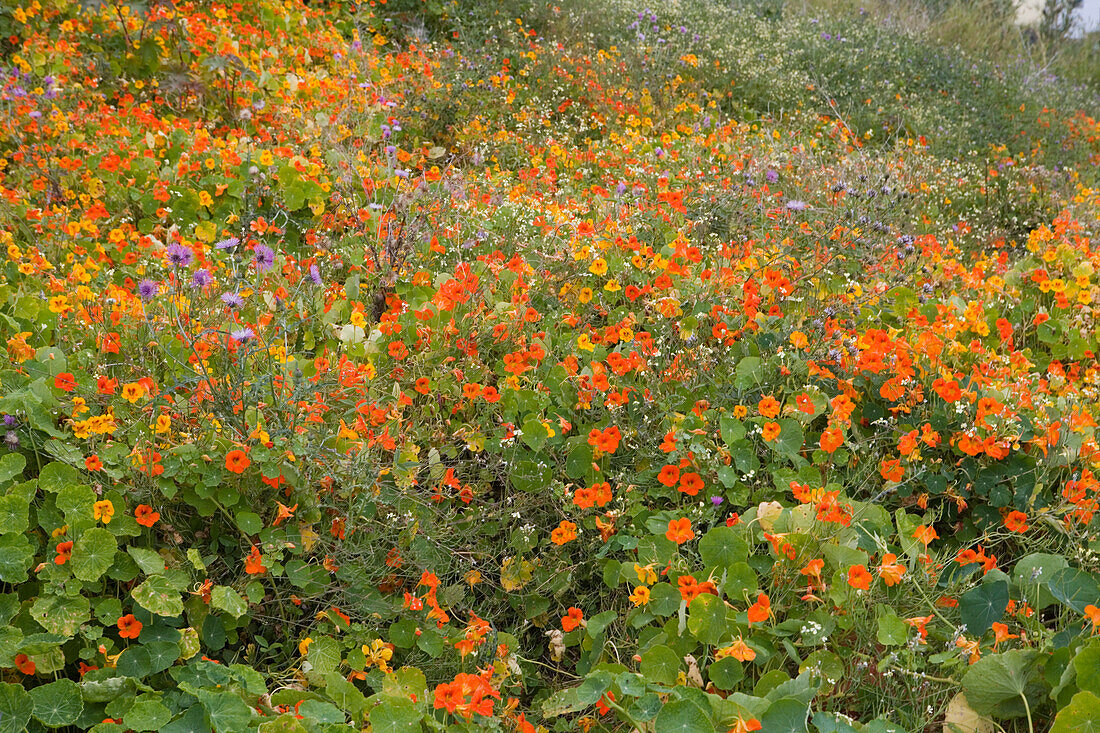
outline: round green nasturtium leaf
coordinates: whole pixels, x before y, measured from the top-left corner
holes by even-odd
[[[83,596],[70,597],[42,596],[34,601],[31,607],[31,616],[49,633],[69,637],[75,635],[81,624],[90,618],[90,602]]]
[[[172,617],[181,615],[183,611],[183,604],[178,591],[173,588],[165,577],[160,575],[155,575],[149,577],[131,591],[133,597],[143,608],[159,616]]]
[[[65,514],[66,519],[72,523],[81,520],[92,520],[93,514],[93,505],[96,500],[96,495],[90,487],[80,484],[69,484],[64,486],[59,490],[56,500],[56,508]]]
[[[844,677],[844,666],[839,656],[833,652],[823,649],[814,652],[807,657],[799,667],[799,674],[808,671],[829,685],[835,684]]]
[[[341,662],[339,644],[329,636],[320,636],[312,641],[307,651],[307,661],[313,666],[313,671],[322,674],[336,669]]]
[[[22,733],[30,720],[35,708],[34,700],[29,693],[25,691],[21,685],[5,683],[0,683],[0,733]]]
[[[421,722],[422,714],[414,702],[408,699],[403,698],[383,696],[381,702],[370,711],[368,718],[374,733],[414,733],[422,730]]]
[[[686,700],[679,700],[665,705],[657,716],[654,722],[655,733],[709,733],[715,731],[715,727],[706,712],[693,702]]]
[[[1086,605],[1095,604],[1100,595],[1100,582],[1090,573],[1074,568],[1066,567],[1054,573],[1047,583],[1049,590],[1055,598],[1078,613],[1084,613]]]
[[[1058,712],[1050,733],[1100,733],[1100,715],[1096,715],[1100,708],[1100,697],[1088,691],[1080,691],[1072,698],[1067,706]]]
[[[728,691],[734,690],[744,677],[742,663],[733,657],[724,657],[711,664],[707,669],[708,678],[719,690]]]
[[[203,689],[198,689],[196,695],[206,711],[210,723],[216,733],[235,733],[249,728],[252,712],[246,703],[237,695],[227,692],[209,692]]]
[[[979,637],[988,632],[993,623],[1001,620],[1010,599],[1008,583],[1003,580],[984,583],[962,595],[959,599],[960,616],[967,629],[968,634]]]
[[[73,680],[61,679],[29,690],[33,703],[33,717],[48,727],[58,727],[73,724],[83,711],[83,701],[79,686]]]
[[[1081,689],[1100,695],[1100,640],[1094,639],[1090,644],[1080,649],[1072,660],[1072,665],[1075,671],[1078,684]]]
[[[732,626],[729,622],[726,603],[716,595],[703,594],[693,599],[690,605],[687,625],[689,632],[697,639],[705,644],[716,645],[728,634]]]
[[[117,550],[117,542],[114,536],[108,530],[96,527],[85,531],[75,543],[70,561],[74,575],[79,579],[85,581],[96,581],[112,566]]]
[[[34,548],[25,535],[21,534],[8,534],[0,538],[0,581],[13,584],[18,584],[27,580],[27,573],[34,561]]]
[[[702,537],[698,545],[698,550],[704,563],[708,567],[727,566],[739,562],[745,561],[748,555],[748,545],[733,528],[722,525],[713,528]]]
[[[152,695],[143,695],[135,701],[123,716],[123,723],[129,728],[135,731],[158,731],[172,719],[172,713],[167,707]]]
[[[672,685],[676,683],[680,667],[681,660],[672,649],[663,645],[658,645],[641,654],[640,672],[649,681],[659,684]]]
[[[1005,653],[984,656],[977,662],[969,667],[962,679],[963,692],[972,708],[981,715],[1003,714],[1003,705],[1023,694],[1034,673],[1039,660],[1039,653],[1033,650],[1013,650]]]
[[[258,728],[258,733],[307,733],[307,731],[297,719],[291,713],[286,713],[274,719],[260,724]]]
[[[1014,585],[1034,609],[1041,610],[1057,601],[1047,586],[1048,581],[1060,570],[1068,566],[1068,562],[1064,556],[1041,553],[1033,553],[1022,558],[1017,562],[1013,571]]]
[[[237,591],[230,587],[221,585],[213,587],[211,595],[211,604],[216,608],[225,611],[230,614],[235,618],[239,618],[247,612],[247,604]]]

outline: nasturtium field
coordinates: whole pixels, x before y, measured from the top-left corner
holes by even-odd
[[[1100,97],[1097,90],[1012,65],[993,65],[871,15],[773,2],[397,2],[35,0],[0,8],[0,724],[7,731],[521,731],[701,732],[1096,731],[1100,717],[1100,360]]]

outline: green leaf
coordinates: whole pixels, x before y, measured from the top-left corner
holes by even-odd
[[[344,713],[331,703],[317,700],[306,700],[299,706],[298,711],[305,719],[324,724],[343,724],[347,721]]]
[[[210,723],[216,733],[236,733],[248,729],[252,716],[252,712],[246,703],[237,695],[227,692],[212,692],[202,689],[198,689],[193,692],[205,708]]]
[[[165,577],[160,575],[155,575],[149,577],[131,591],[132,596],[143,608],[159,616],[170,617],[180,616],[183,612],[183,604],[178,591],[173,588]]]
[[[28,515],[29,503],[23,496],[16,494],[0,496],[0,534],[24,533],[30,524]]]
[[[1050,733],[1100,733],[1100,717],[1097,713],[1100,709],[1100,697],[1088,691],[1080,691],[1072,698],[1067,706],[1058,712]]]
[[[593,454],[592,449],[587,443],[579,442],[573,448],[567,455],[565,469],[567,476],[574,479],[582,479],[592,470]]]
[[[728,622],[728,617],[726,603],[717,596],[709,594],[703,594],[693,599],[689,607],[688,629],[693,636],[703,643],[716,646],[729,632],[731,626]]]
[[[74,483],[61,487],[56,498],[56,507],[64,514],[67,521],[72,524],[80,520],[91,520],[93,516],[92,506],[96,500],[96,495],[90,487]]]
[[[1037,610],[1041,610],[1052,604],[1057,600],[1051,593],[1047,585],[1049,580],[1059,571],[1068,566],[1068,562],[1064,556],[1040,553],[1034,553],[1026,556],[1017,562],[1013,572],[1014,583],[1031,606]]]
[[[739,682],[744,678],[744,670],[741,662],[732,656],[723,658],[709,665],[707,669],[708,678],[719,690],[728,691],[734,690]]]
[[[263,523],[258,514],[248,511],[241,511],[236,514],[236,520],[239,528],[246,534],[251,536],[259,533],[263,528]]]
[[[968,634],[979,637],[985,634],[993,624],[1002,618],[1010,599],[1008,582],[1001,580],[984,583],[962,595],[959,599],[959,608],[962,621],[966,626]]]
[[[339,666],[341,659],[339,644],[329,636],[319,636],[312,641],[307,652],[307,661],[312,665],[313,671],[322,674],[335,670]]]
[[[154,575],[164,573],[166,568],[164,557],[154,551],[136,547],[130,546],[126,548],[127,552],[143,572],[147,575]]]
[[[79,579],[85,581],[96,581],[112,566],[117,550],[117,542],[114,536],[108,530],[96,527],[85,531],[75,543],[70,561],[72,565],[74,575]]]
[[[0,581],[13,584],[23,583],[27,578],[27,573],[34,561],[34,548],[24,534],[9,534],[0,537]]]
[[[57,493],[67,486],[80,484],[80,474],[75,468],[67,464],[58,462],[53,462],[46,465],[39,474],[39,485],[43,490],[53,493]]]
[[[610,688],[613,681],[611,674],[605,670],[600,670],[589,674],[577,688],[576,692],[578,702],[583,705],[587,706],[595,704]]]
[[[123,722],[127,727],[137,731],[158,731],[170,722],[172,718],[172,712],[155,697],[150,695],[143,695],[136,700],[123,716]]]
[[[156,674],[169,668],[179,659],[181,653],[179,640],[175,641],[152,641],[143,645],[149,655],[150,674]]]
[[[1001,654],[985,656],[969,667],[962,680],[963,691],[971,707],[980,714],[988,715],[998,712],[998,707],[1003,703],[1022,694],[1034,672],[1039,659],[1039,653],[1033,650],[1014,650]]]
[[[66,678],[30,689],[30,694],[34,705],[33,716],[47,727],[58,727],[71,724],[77,720],[83,710],[83,701],[79,686],[73,681]]]
[[[805,733],[807,729],[807,723],[809,708],[807,703],[792,697],[782,697],[775,700],[760,718],[761,730],[770,733]]]
[[[698,550],[706,567],[727,566],[747,559],[749,549],[748,545],[733,528],[723,525],[719,525],[707,532],[699,541]]]
[[[552,472],[549,466],[530,460],[524,460],[518,462],[510,473],[510,479],[513,485],[517,490],[525,492],[536,492],[544,490],[550,483],[552,476]]]
[[[291,713],[286,713],[276,718],[260,724],[258,728],[258,733],[307,733],[307,731],[297,719]]]
[[[1072,660],[1072,665],[1075,671],[1078,684],[1081,689],[1100,695],[1100,643],[1095,639],[1093,642],[1079,650]]]
[[[1048,588],[1053,596],[1067,606],[1080,613],[1084,613],[1085,607],[1090,604],[1095,604],[1100,597],[1100,584],[1093,575],[1075,568],[1067,567],[1054,573],[1048,582]]]
[[[887,646],[899,646],[905,644],[908,638],[910,628],[907,622],[892,613],[888,613],[877,618],[877,638],[880,643]]]
[[[727,446],[731,446],[736,442],[744,438],[746,434],[746,430],[742,422],[730,416],[723,416],[720,420],[720,432],[722,439]]]
[[[0,683],[0,733],[22,733],[30,720],[35,708],[34,699],[18,684]]]
[[[777,420],[781,430],[779,435],[770,445],[776,452],[787,455],[796,455],[802,447],[804,440],[804,436],[801,424],[797,420],[786,418]]]
[[[672,685],[676,683],[680,667],[680,659],[672,649],[663,645],[658,645],[641,654],[640,672],[649,681],[659,684]]]
[[[232,588],[225,586],[216,586],[212,589],[211,596],[211,603],[214,607],[226,611],[238,619],[247,612],[248,608],[244,600],[237,591]]]
[[[687,700],[679,700],[665,705],[657,716],[654,722],[655,733],[704,733],[715,731],[715,727],[707,713],[695,703]]]
[[[87,598],[80,596],[72,597],[42,596],[34,601],[31,607],[31,615],[47,632],[68,637],[75,635],[81,624],[90,619],[90,604]]]
[[[21,453],[9,453],[0,458],[0,484],[4,484],[21,475],[26,465],[26,459]]]

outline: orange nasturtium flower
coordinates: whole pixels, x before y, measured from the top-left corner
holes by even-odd
[[[260,574],[266,572],[267,568],[262,563],[262,558],[258,548],[253,546],[245,561],[245,572],[249,574]]]
[[[920,525],[914,532],[912,536],[922,543],[927,547],[933,540],[938,538],[938,535],[933,527]]]
[[[97,455],[93,454],[85,459],[85,465],[88,470],[94,472],[101,470],[103,466],[101,459]]]
[[[17,669],[25,675],[33,675],[36,670],[36,665],[34,661],[29,659],[28,655],[22,653],[15,656],[14,662]]]
[[[658,475],[658,481],[665,486],[671,487],[677,484],[680,478],[680,470],[678,466],[670,464],[663,467]]]
[[[299,505],[297,503],[292,507],[288,507],[277,501],[276,503],[278,507],[278,513],[276,518],[273,523],[273,526],[279,526],[279,524],[289,518],[292,518]]]
[[[586,626],[581,609],[574,607],[569,608],[566,616],[563,616],[561,621],[564,632],[571,632],[579,626]]]
[[[879,568],[879,576],[883,578],[885,583],[889,588],[900,582],[906,571],[905,567],[896,563],[897,558],[895,554],[891,553],[884,554],[882,563]]]
[[[136,639],[140,635],[143,625],[133,614],[128,614],[119,618],[117,622],[120,637],[126,639]]]
[[[1092,624],[1092,633],[1095,633],[1100,626],[1100,607],[1090,604],[1085,607],[1084,612],[1086,617]]]
[[[648,604],[651,594],[651,592],[649,588],[645,586],[637,586],[630,595],[629,598],[636,608]]]
[[[563,520],[551,533],[551,541],[557,545],[563,545],[577,538],[577,524]]]
[[[63,565],[70,559],[74,543],[71,541],[66,541],[58,544],[56,548],[56,556],[54,560],[55,564],[59,565]]]
[[[152,507],[147,505],[142,504],[135,508],[135,518],[138,524],[147,527],[151,527],[159,520],[160,516],[158,512],[154,511]]]
[[[93,518],[97,521],[103,521],[104,524],[108,524],[113,517],[115,511],[111,501],[105,499],[93,503]]]
[[[740,661],[745,662],[754,660],[756,656],[756,652],[744,642],[740,634],[737,639],[729,646],[715,651],[715,660],[731,656]]]
[[[994,651],[1002,641],[1019,638],[1019,635],[1008,633],[1008,626],[1002,623],[994,622],[991,627],[995,635],[994,647]]]
[[[242,473],[252,464],[245,451],[239,449],[235,449],[226,454],[225,465],[226,469],[237,474]]]
[[[669,521],[668,527],[665,537],[679,545],[694,538],[695,534],[692,529],[690,519],[686,518],[674,519]]]
[[[146,388],[142,384],[134,382],[136,383],[128,383],[122,387],[122,397],[132,404],[136,403],[139,400],[146,394]]]
[[[868,571],[865,565],[859,564],[850,567],[847,580],[849,585],[860,590],[868,590],[873,579],[873,576]]]
[[[759,593],[757,601],[751,606],[747,610],[748,621],[750,624],[763,622],[769,618],[770,614],[770,598],[763,592]]]
[[[771,442],[778,438],[781,431],[781,427],[778,423],[769,421],[764,424],[762,431],[762,437],[767,442]]]
[[[1004,522],[1005,527],[1011,531],[1021,533],[1026,532],[1029,528],[1027,521],[1027,515],[1023,512],[1017,510],[1013,510],[1005,517]]]
[[[819,443],[821,450],[831,454],[844,444],[844,438],[842,432],[836,428],[829,428],[822,433]]]
[[[779,415],[781,407],[780,403],[773,397],[769,395],[762,398],[758,404],[758,410],[761,415],[767,418],[774,418]]]

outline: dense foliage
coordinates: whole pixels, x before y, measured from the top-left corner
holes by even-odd
[[[0,459],[0,732],[65,727],[103,731],[471,731],[475,730],[810,731],[993,730],[1094,731],[1100,702],[1100,446],[1099,122],[1092,92],[979,63],[866,20],[795,19],[698,3],[459,7],[433,2],[357,8],[344,4],[38,1],[1,9],[0,336],[4,451]]]

